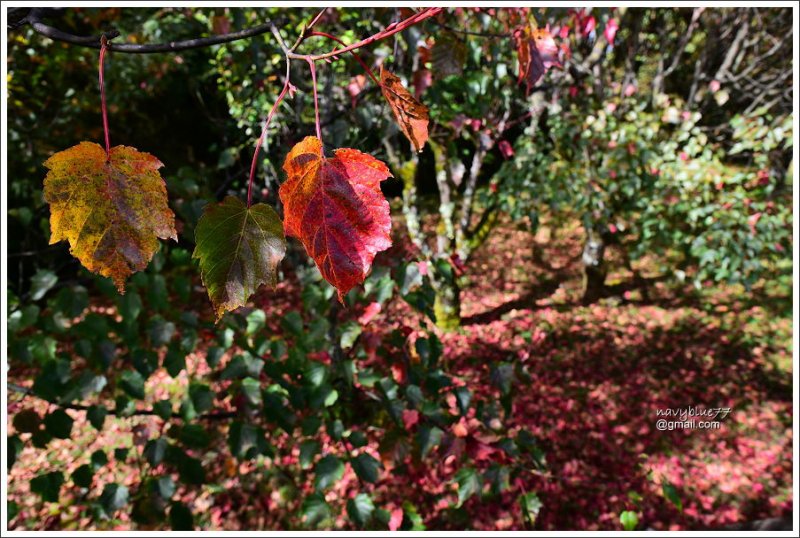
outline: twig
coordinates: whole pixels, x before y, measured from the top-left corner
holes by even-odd
[[[139,54],[173,52],[202,48],[252,37],[270,32],[273,22],[266,23],[247,29],[236,32],[215,36],[163,43],[145,44],[133,44],[129,43],[117,44],[108,43],[107,50],[115,52]],[[60,41],[80,46],[101,49],[101,39],[104,35],[108,39],[113,39],[121,34],[116,30],[105,32],[100,36],[78,36],[63,31],[42,22],[42,9],[32,8],[25,20],[36,32],[55,41]]]
[[[427,8],[397,23],[393,23],[388,26],[382,31],[356,43],[340,49],[335,49],[327,53],[314,55],[305,55],[296,53],[291,50],[283,49],[287,57],[291,59],[307,61],[316,61],[323,60],[337,56],[344,53],[352,51],[391,36],[440,13],[444,8]]]
[[[196,419],[205,420],[226,420],[237,416],[237,412],[219,412],[215,413],[209,413],[198,415]],[[33,393],[32,390],[13,383],[7,383],[7,387],[10,391],[24,395],[29,395],[43,401],[47,401]],[[137,409],[129,415],[121,415],[112,409],[108,409],[108,414],[116,416],[161,416],[151,409]],[[90,406],[79,404],[60,404],[49,402],[50,404],[62,409],[68,409],[78,411],[88,411]],[[182,418],[181,414],[173,412],[170,418]]]

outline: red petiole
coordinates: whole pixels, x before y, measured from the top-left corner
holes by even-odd
[[[360,55],[353,50],[349,51],[353,56],[377,85],[381,86],[379,81],[373,72],[360,56]],[[316,31],[309,34],[309,36],[315,36],[324,37],[335,41],[339,43],[344,46],[346,46],[344,42],[340,39],[330,34],[323,32],[316,32]]]
[[[430,17],[437,15],[444,8],[427,8],[398,23],[393,23],[380,32],[347,47],[342,40],[330,34],[323,32],[311,32],[306,36],[317,36],[332,39],[344,47],[321,55],[299,55],[292,51],[300,44],[305,36],[301,36],[295,45],[289,48],[282,44],[287,60],[287,69],[286,78],[283,88],[269,113],[256,146],[251,164],[248,186],[247,203],[248,209],[251,205],[252,199],[252,192],[259,151],[265,139],[268,127],[274,114],[291,86],[289,71],[289,60],[294,59],[305,60],[308,64],[311,72],[315,110],[316,136],[322,141],[316,78],[315,61],[336,57],[345,52],[350,52],[377,85],[381,85],[379,80],[355,50],[364,46],[391,36]],[[102,68],[105,49],[105,39],[101,48],[100,71],[100,79],[104,124],[106,132],[106,139],[107,153],[109,153],[108,131],[106,118]],[[325,10],[323,9],[312,21],[306,29],[310,29],[320,18]],[[273,32],[281,43],[280,36],[273,27]]]
[[[107,50],[107,40],[104,34],[101,38],[101,46],[99,58],[99,83],[101,95],[101,108],[107,158],[107,162],[110,162],[110,141],[107,114],[106,96],[104,82],[104,63]]]
[[[261,147],[265,139],[269,125],[273,116],[276,111],[278,106],[282,101],[286,94],[290,86],[289,72],[287,68],[287,75],[283,88],[271,109],[264,124],[261,134],[256,145],[250,169],[247,198],[247,207],[251,207],[252,195],[252,190],[257,163],[257,158]]]

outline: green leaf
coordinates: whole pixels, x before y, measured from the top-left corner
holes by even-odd
[[[209,367],[213,369],[219,364],[224,353],[224,350],[220,347],[215,346],[208,348],[206,355],[206,361]]]
[[[128,503],[129,497],[129,492],[126,486],[114,483],[110,483],[105,486],[100,496],[100,503],[107,515],[111,516],[117,511],[123,508]]]
[[[170,476],[162,476],[157,478],[156,483],[156,489],[160,497],[166,500],[171,499],[174,494],[176,490],[176,486],[173,480]]]
[[[224,380],[234,379],[247,376],[258,378],[265,362],[262,359],[254,358],[248,353],[244,353],[239,355],[234,356],[222,372],[221,377]]]
[[[79,399],[87,399],[90,395],[100,393],[106,385],[107,381],[105,375],[95,375],[88,371],[84,371],[77,381],[77,389],[79,393]]]
[[[166,438],[150,439],[146,444],[143,453],[143,454],[152,468],[156,466],[162,462],[165,456],[168,444]]]
[[[257,309],[248,314],[246,318],[247,323],[247,327],[245,331],[245,335],[252,336],[264,328],[266,324],[266,314],[263,310]]]
[[[40,269],[31,278],[31,301],[39,301],[57,282],[58,278],[52,270]]]
[[[242,201],[229,195],[220,204],[209,203],[204,208],[195,230],[196,246],[192,257],[199,259],[201,277],[214,307],[218,321],[225,312],[242,307],[263,283],[274,288],[277,282],[277,266],[284,256],[286,248],[283,225],[277,213],[270,207],[264,204],[256,204],[248,208]]]
[[[194,522],[192,513],[188,506],[181,502],[172,502],[169,516],[171,528],[174,531],[190,531],[194,529]]]
[[[144,380],[157,370],[159,361],[158,353],[149,349],[136,348],[131,352],[132,359],[132,363],[136,371],[141,374]],[[134,338],[138,339],[138,335]]]
[[[179,436],[180,441],[190,448],[206,448],[210,443],[210,436],[203,426],[199,424],[187,424],[180,429]]]
[[[340,459],[332,455],[327,455],[318,462],[315,468],[315,487],[317,491],[321,491],[333,485],[340,480],[343,476],[345,468]]]
[[[315,440],[306,440],[301,443],[299,449],[300,452],[299,457],[299,461],[301,468],[306,469],[310,467],[315,456],[320,452],[321,446],[319,442]]]
[[[39,430],[41,423],[41,418],[38,413],[31,409],[25,409],[16,414],[13,419],[13,425],[16,430],[21,433],[33,433]]]
[[[470,390],[465,387],[461,386],[454,389],[454,393],[456,397],[457,404],[462,415],[466,415],[470,405],[472,397]]]
[[[315,361],[309,361],[309,363],[305,369],[303,374],[305,379],[313,386],[316,387],[320,386],[327,380],[328,374],[328,368],[325,364]]]
[[[349,517],[357,526],[362,528],[365,527],[371,518],[375,509],[372,499],[367,494],[361,493],[354,498],[348,500],[346,506],[347,512]]]
[[[534,525],[539,512],[542,506],[543,506],[538,496],[533,491],[519,496],[518,500],[523,515],[530,526]]]
[[[623,511],[620,515],[620,521],[625,531],[631,531],[635,529],[639,522],[638,517],[636,513],[632,511]]]
[[[85,464],[80,466],[73,472],[71,476],[73,483],[80,487],[87,488],[91,487],[92,479],[94,472],[94,470],[92,466],[88,464]]]
[[[354,321],[349,321],[342,325],[340,341],[340,345],[343,349],[347,349],[351,348],[362,331],[362,328],[360,324]]]
[[[239,421],[234,421],[229,428],[228,444],[232,454],[238,459],[251,459],[259,455],[267,452],[268,447],[263,430],[255,425],[243,423]]]
[[[108,458],[103,450],[98,450],[93,452],[90,459],[93,467],[96,470],[108,464]]]
[[[61,394],[66,389],[70,376],[70,362],[63,360],[57,359],[55,360],[46,360],[40,374],[34,381],[32,391],[38,396],[49,401],[56,401]]]
[[[129,417],[133,415],[136,409],[135,401],[120,393],[115,399],[115,409],[114,413],[119,417]]]
[[[135,321],[139,316],[143,309],[143,305],[141,297],[136,291],[129,291],[124,295],[118,296],[117,303],[119,311],[125,321],[130,322]]]
[[[53,437],[61,439],[69,439],[74,421],[63,409],[59,409],[47,415],[44,419],[45,430]]]
[[[214,393],[208,385],[197,383],[191,383],[189,387],[189,395],[195,410],[198,413],[203,413],[209,410],[213,407],[214,397]]]
[[[144,399],[145,395],[144,379],[138,371],[128,370],[120,374],[119,383],[120,388],[133,398],[138,399]]]
[[[332,514],[330,507],[325,500],[323,495],[319,493],[314,493],[305,498],[302,504],[301,511],[306,525],[310,527],[317,527],[324,522],[330,519]]]
[[[78,285],[76,286],[62,288],[56,295],[55,302],[56,309],[71,318],[77,317],[82,314],[85,309],[89,307],[89,301],[88,290],[82,286]]]
[[[24,447],[22,440],[18,436],[14,435],[15,436],[8,436],[7,439],[8,452],[7,465],[7,469],[10,470],[13,465],[16,461],[18,456],[22,451]]]
[[[672,503],[678,510],[682,512],[682,502],[679,496],[677,488],[669,482],[665,481],[662,484],[662,490],[664,497]]]
[[[148,325],[148,333],[151,343],[154,347],[160,347],[168,344],[174,335],[176,330],[176,327],[174,323],[166,320],[160,316],[155,316],[150,321]]]
[[[368,445],[368,440],[366,436],[363,432],[359,431],[352,431],[348,438],[350,443],[353,447],[358,448]]]
[[[164,368],[165,368],[170,376],[174,378],[178,376],[182,370],[186,368],[185,354],[177,342],[172,342],[169,346],[165,355],[163,363]]]
[[[165,400],[161,400],[153,405],[153,410],[158,416],[164,420],[169,420],[172,416],[172,402],[166,398]]]
[[[435,426],[421,425],[417,434],[417,439],[420,449],[420,456],[423,458],[435,447],[442,441],[443,431],[439,428]]]
[[[487,470],[484,475],[484,479],[491,484],[491,490],[493,494],[498,495],[510,487],[510,471],[509,467],[497,464],[492,464]]]
[[[125,447],[121,447],[114,449],[114,459],[121,463],[125,462],[128,456],[129,448]]]
[[[317,409],[334,405],[338,398],[338,392],[331,385],[326,383],[310,391],[309,400],[309,404],[312,409]]]
[[[482,479],[475,469],[470,467],[460,468],[455,477],[458,487],[458,503],[457,507],[459,507],[471,497],[475,494],[480,492],[482,488]]]
[[[198,459],[187,456],[178,464],[179,477],[182,481],[188,484],[195,485],[202,485],[205,481],[205,473],[201,463]]]
[[[262,400],[261,391],[261,383],[257,380],[248,376],[247,378],[243,379],[241,383],[241,390],[243,395],[249,404],[253,406],[257,406],[261,404]]]
[[[13,501],[7,501],[7,521],[9,522],[17,516],[19,512],[19,507],[17,503]]]
[[[284,316],[281,320],[281,325],[286,331],[295,336],[302,336],[304,329],[304,324],[300,313],[295,311],[291,311]]]
[[[379,474],[379,471],[382,466],[378,460],[366,453],[362,453],[351,460],[351,464],[357,476],[366,482],[373,483],[377,482]]]
[[[39,317],[40,309],[37,305],[31,304],[23,307],[11,313],[8,317],[8,328],[9,332],[14,333],[18,332],[33,325]]]
[[[100,405],[92,405],[86,412],[87,418],[92,426],[99,431],[102,430],[108,411],[104,406]]]
[[[41,474],[30,480],[30,486],[31,492],[39,495],[44,502],[58,502],[60,490],[64,482],[64,477],[60,470],[48,473]]]
[[[402,505],[404,516],[404,525],[400,530],[422,531],[427,530],[422,517],[414,505],[408,501],[404,501]],[[407,528],[405,521],[409,522],[411,526]]]
[[[318,416],[312,415],[303,419],[301,425],[301,430],[303,435],[307,436],[311,436],[316,434],[322,424],[322,419]]]

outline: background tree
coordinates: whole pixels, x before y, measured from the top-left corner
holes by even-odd
[[[432,14],[403,8],[301,9],[223,8],[13,8],[8,39],[8,412],[9,520],[12,528],[401,529],[707,528],[791,514],[791,177],[790,20],[780,9],[604,9],[450,8]],[[315,133],[327,158],[335,148],[351,147],[388,164],[393,177],[379,183],[393,217],[392,248],[377,253],[365,281],[338,297],[300,241],[287,240],[286,255],[274,271],[276,289],[261,289],[233,312],[211,302],[200,275],[210,269],[192,257],[211,213],[236,198],[242,208],[271,207],[285,220],[286,155]],[[159,156],[178,241],[161,241],[148,266],[126,279],[124,296],[110,280],[88,271],[61,245],[50,245],[52,208],[42,187],[48,158],[81,140],[104,140],[97,72],[101,35],[106,35],[105,86],[112,141]],[[654,429],[655,411],[687,403],[733,407],[729,426],[700,438]],[[423,144],[415,129],[425,114],[414,104],[407,119],[396,112],[398,99],[428,107],[430,138]],[[375,36],[352,55],[331,52]]]

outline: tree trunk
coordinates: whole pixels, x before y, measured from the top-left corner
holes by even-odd
[[[605,247],[605,243],[601,235],[593,231],[589,231],[589,236],[584,247],[582,259],[584,266],[584,291],[582,300],[583,304],[590,304],[595,302],[604,296],[606,275],[607,271],[604,260]]]
[[[436,283],[435,288],[436,293],[434,305],[434,311],[437,327],[445,331],[453,331],[459,328],[461,320],[460,309],[460,289],[455,279],[442,279],[442,281]]]

